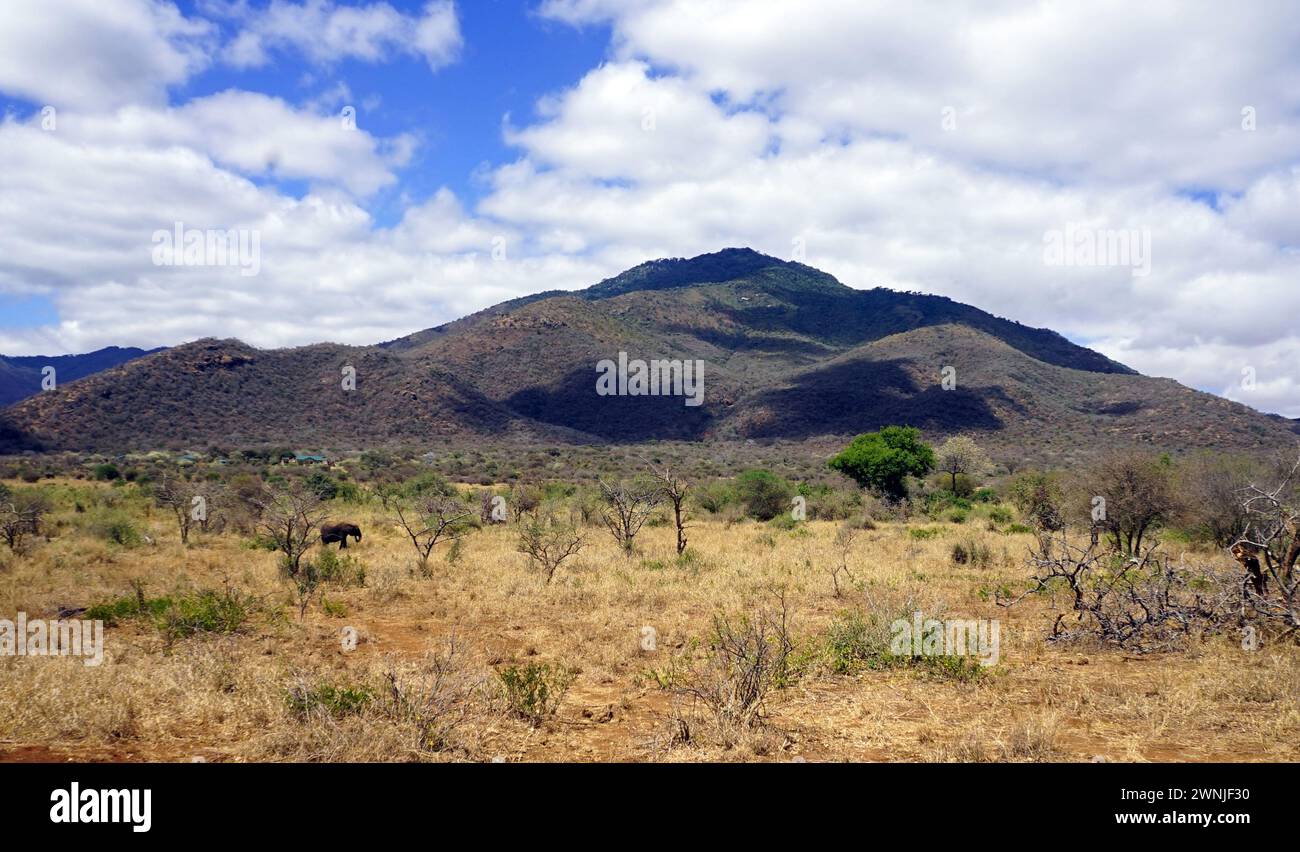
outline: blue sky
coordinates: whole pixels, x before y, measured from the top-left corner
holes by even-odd
[[[1300,259],[1300,20],[1282,0],[1261,0],[1245,12],[1210,2],[1038,2],[913,4],[903,15],[893,0],[806,0],[793,15],[788,0],[72,0],[6,0],[0,46],[0,353],[57,354],[114,345],[161,346],[211,335],[238,337],[258,347],[388,340],[530,292],[584,287],[643,261],[744,245],[827,270],[848,285],[934,292],[1034,326],[1052,328],[1129,365],[1268,410],[1300,415]],[[176,225],[208,234],[257,235],[257,262],[162,263],[156,246]],[[1046,248],[1062,234],[1137,250],[1055,257]],[[339,121],[344,105],[356,108],[355,130]]]
[[[477,0],[456,7],[464,43],[457,62],[433,73],[419,56],[397,55],[383,65],[345,57],[329,67],[306,67],[283,61],[263,67],[242,69],[216,64],[171,91],[171,102],[177,103],[234,88],[267,93],[293,103],[320,101],[340,109],[347,103],[356,108],[358,125],[383,137],[405,132],[419,132],[423,145],[401,173],[401,183],[371,200],[368,207],[381,223],[390,224],[401,214],[402,198],[421,201],[445,185],[472,204],[485,190],[475,176],[480,169],[515,157],[502,135],[503,118],[509,114],[516,122],[532,120],[539,97],[575,83],[602,59],[609,45],[609,27],[601,22],[575,27],[536,15],[537,3],[520,0]],[[35,113],[43,104],[0,94],[0,112]],[[414,15],[420,12],[426,0],[390,0],[392,8]],[[270,181],[287,194],[302,195],[306,190],[301,181]],[[189,0],[176,4],[187,15],[201,14],[206,4]],[[213,22],[229,35],[239,23],[217,18]],[[43,309],[26,313],[35,322],[46,321]],[[333,91],[342,83],[352,94],[346,98]]]

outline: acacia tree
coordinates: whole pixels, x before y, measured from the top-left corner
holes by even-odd
[[[430,493],[416,499],[412,505],[395,504],[396,519],[410,539],[416,551],[421,573],[427,575],[430,554],[439,542],[457,539],[467,530],[472,514],[466,505],[455,497],[441,494]]]
[[[1009,488],[1009,498],[1025,519],[1039,532],[1053,532],[1061,530],[1065,523],[1062,510],[1063,491],[1057,477],[1051,473],[1039,471],[1026,471],[1017,476]]]
[[[1141,553],[1144,538],[1172,518],[1178,506],[1170,467],[1159,458],[1135,452],[1124,452],[1105,457],[1085,472],[1082,482],[1089,501],[1094,525],[1109,536],[1115,549],[1129,557]]]
[[[40,495],[28,493],[13,493],[6,487],[0,484],[0,534],[13,553],[22,553],[24,549],[24,541],[28,535],[35,535],[39,533],[41,521],[48,510],[48,504]]]
[[[935,469],[951,476],[951,490],[955,495],[957,491],[957,476],[962,475],[970,476],[986,468],[989,462],[987,456],[971,437],[964,435],[957,435],[947,440],[935,453],[936,460]]]
[[[922,477],[933,469],[935,460],[934,451],[920,439],[920,430],[910,427],[890,426],[875,432],[859,435],[840,453],[829,460],[828,466],[854,479],[860,487],[867,488],[891,500],[898,501],[907,497],[907,476]]]
[[[300,571],[302,557],[319,536],[319,527],[327,517],[320,494],[312,488],[304,487],[299,481],[281,488],[265,488],[251,499],[258,509],[257,527],[271,540],[274,546],[282,555],[282,567],[290,577],[296,577]]]
[[[558,521],[551,515],[544,518],[535,518],[521,527],[517,550],[529,556],[529,565],[539,567],[545,576],[545,581],[548,586],[557,569],[564,561],[578,552],[585,545],[585,538],[575,525]]]
[[[181,542],[187,545],[191,530],[195,524],[199,524],[201,528],[206,529],[209,509],[208,500],[201,487],[196,484],[164,473],[159,483],[153,490],[154,501],[157,505],[171,512],[177,523]]]
[[[641,482],[628,483],[624,482],[612,483],[600,480],[599,484],[605,505],[602,511],[602,521],[624,551],[631,551],[634,538],[664,497],[657,484]]]
[[[1250,487],[1259,472],[1257,465],[1248,457],[1201,453],[1181,463],[1176,476],[1176,486],[1181,497],[1179,519],[1180,524],[1220,547],[1229,547],[1236,542],[1251,519],[1242,498],[1242,492]]]
[[[685,551],[687,544],[685,502],[691,486],[677,473],[668,466],[658,469],[651,466],[652,473],[659,485],[661,494],[672,504],[676,534],[676,551],[679,556]]]

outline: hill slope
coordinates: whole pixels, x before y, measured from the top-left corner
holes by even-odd
[[[1030,328],[939,296],[849,288],[823,272],[741,248],[694,258],[652,261],[581,291],[545,293],[501,304],[448,324],[372,347],[315,346],[263,352],[234,341],[202,341],[149,355],[7,408],[0,430],[3,445],[105,450],[166,446],[281,444],[351,448],[440,437],[480,440],[615,441],[774,438],[797,440],[852,434],[890,423],[914,423],[935,437],[958,431],[981,431],[988,443],[1032,453],[1094,453],[1119,445],[1145,445],[1173,451],[1195,448],[1263,449],[1294,441],[1293,423],[1164,380],[1145,377],[1049,330]],[[703,363],[703,402],[696,407],[673,395],[608,396],[596,393],[597,363],[626,357]],[[341,389],[341,367],[356,367],[357,390]],[[955,388],[940,384],[944,367],[954,368]]]
[[[118,365],[158,350],[144,350],[137,348],[123,348],[112,346],[84,354],[53,356],[0,356],[0,408],[39,393],[42,389],[43,369],[47,366],[54,367],[57,382],[72,381]]]

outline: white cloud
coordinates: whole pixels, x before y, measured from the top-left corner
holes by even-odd
[[[292,50],[319,65],[328,65],[348,58],[374,63],[386,61],[395,54],[417,55],[423,58],[433,71],[445,66],[457,59],[463,42],[455,7],[451,0],[432,0],[424,5],[419,14],[403,14],[385,1],[356,6],[339,5],[329,0],[309,0],[299,3],[288,0],[273,0],[265,9],[236,6],[232,12],[244,26],[223,51],[224,60],[237,67],[253,67],[267,64],[273,51]]]
[[[741,102],[770,96],[783,113],[811,121],[826,134],[884,135],[972,163],[1049,173],[1056,179],[1157,180],[1174,185],[1212,184],[1239,187],[1300,147],[1300,68],[1294,60],[1300,20],[1282,0],[1252,4],[1249,12],[1210,2],[1100,0],[1088,3],[951,2],[915,4],[902,11],[890,0],[811,0],[794,9],[785,0],[748,0],[744,3],[661,0],[628,4],[590,0],[550,0],[541,11],[568,22],[611,21],[620,58],[643,58],[681,75],[699,88]],[[1256,131],[1243,131],[1241,110],[1249,105],[1255,109]],[[944,130],[944,109],[952,108],[956,127]]]
[[[0,90],[58,108],[109,109],[130,103],[164,103],[168,87],[182,83],[208,65],[216,29],[208,22],[182,15],[172,3],[155,0],[62,0],[55,7],[45,0],[6,0],[0,13]]]
[[[359,195],[367,195],[397,180],[392,170],[407,163],[415,142],[408,134],[389,139],[376,139],[339,115],[323,115],[289,105],[283,100],[252,92],[231,90],[192,100],[177,108],[127,107],[110,114],[69,114],[60,117],[57,133],[50,138],[89,144],[162,148],[176,145],[201,152],[220,164],[245,175],[278,179],[314,181],[338,185]]]

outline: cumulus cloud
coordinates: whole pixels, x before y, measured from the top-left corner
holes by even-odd
[[[404,14],[384,1],[358,6],[341,5],[328,0],[309,0],[299,3],[288,0],[274,0],[264,9],[236,6],[232,12],[243,27],[224,49],[223,58],[232,65],[244,68],[265,65],[274,51],[292,51],[319,65],[327,65],[345,59],[354,59],[372,63],[385,61],[396,55],[416,55],[422,57],[433,71],[455,61],[462,46],[462,37],[454,3],[450,0],[433,0],[425,4],[418,14]]]
[[[65,0],[54,7],[43,0],[6,0],[0,30],[0,90],[58,108],[109,109],[128,104],[165,102],[167,87],[180,84],[209,64],[217,29],[208,21],[184,16],[172,3],[155,0],[124,0],[108,3],[97,0]]]
[[[246,175],[279,179],[316,181],[339,185],[356,194],[367,195],[397,180],[393,170],[407,163],[415,142],[409,133],[389,139],[377,139],[340,115],[325,115],[291,106],[281,99],[248,91],[229,90],[168,108],[128,106],[110,114],[68,114],[59,121],[56,139],[89,144],[155,148],[179,146],[206,154],[217,163]]]

